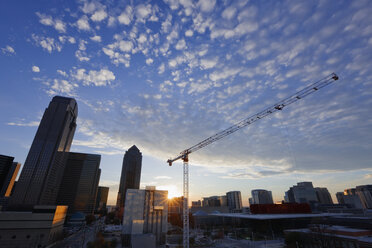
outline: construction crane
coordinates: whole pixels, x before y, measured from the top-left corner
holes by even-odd
[[[176,160],[183,159],[183,248],[189,248],[189,211],[188,207],[189,189],[189,154],[190,154],[206,146],[231,134],[239,130],[244,127],[249,125],[265,117],[283,109],[285,107],[305,97],[330,84],[339,79],[339,78],[335,73],[331,73],[331,74],[320,80],[310,85],[290,96],[263,110],[235,124],[224,130],[217,133],[210,137],[183,151],[176,157],[167,161],[170,167]]]

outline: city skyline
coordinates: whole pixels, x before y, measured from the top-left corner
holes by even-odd
[[[335,202],[335,193],[359,185],[369,184],[372,177],[371,133],[372,127],[369,110],[372,106],[372,73],[369,67],[372,61],[371,16],[372,4],[368,2],[297,2],[293,4],[281,2],[260,3],[250,2],[222,3],[214,1],[192,2],[165,1],[137,2],[133,5],[95,1],[68,2],[55,7],[52,3],[41,4],[24,1],[21,9],[18,3],[0,2],[0,65],[2,69],[0,76],[0,109],[3,113],[0,118],[0,154],[14,157],[23,165],[45,108],[53,95],[75,97],[79,106],[79,117],[71,150],[75,152],[102,154],[100,186],[110,186],[108,205],[115,205],[119,185],[122,158],[127,148],[137,145],[143,153],[141,186],[154,185],[174,196],[182,195],[182,166],[177,162],[172,168],[167,165],[166,160],[200,141],[280,99],[334,71],[341,77],[338,82],[271,117],[253,125],[190,156],[190,202],[209,195],[220,195],[230,191],[241,190],[243,206],[247,206],[251,190],[260,188],[272,191],[274,202],[283,199],[285,190],[298,182],[312,181],[315,187],[327,187]]]

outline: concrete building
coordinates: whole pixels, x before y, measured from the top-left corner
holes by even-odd
[[[226,193],[227,202],[227,206],[228,206],[231,212],[240,211],[241,211],[242,207],[241,191],[231,191]]]
[[[327,188],[323,187],[324,188],[318,187],[316,187],[315,190],[317,197],[319,203],[324,204],[333,204],[333,201],[331,196]]]
[[[107,212],[107,202],[109,190],[109,187],[107,187],[99,186],[98,188],[96,201],[95,212],[98,212],[102,211]]]
[[[359,197],[362,203],[363,207],[363,208],[368,209],[372,209],[372,185],[362,185],[356,187],[356,193]]]
[[[65,165],[65,153],[69,152],[76,127],[76,120],[78,112],[77,102],[73,99],[64,97],[54,96],[43,116],[33,141],[15,189],[14,193],[11,198],[9,204],[14,208],[21,207],[23,208],[27,207],[31,208],[35,205],[55,205]]]
[[[353,208],[360,209],[364,208],[363,207],[363,204],[358,194],[357,193],[355,188],[344,189],[344,194],[342,198],[342,201],[349,206]]]
[[[345,204],[344,199],[344,193],[342,192],[337,192],[336,195],[337,200],[339,204]]]
[[[199,199],[198,201],[192,201],[192,207],[202,207],[202,203]]]
[[[251,191],[252,200],[252,204],[273,204],[272,192],[262,189],[256,189]],[[251,205],[251,202],[250,203]]]
[[[125,203],[126,191],[128,189],[139,189],[140,183],[141,174],[142,160],[142,154],[138,148],[134,144],[125,154],[123,160],[122,169],[119,188],[117,199],[117,203],[116,205],[119,210],[119,218],[121,219],[123,215],[124,207]]]
[[[290,203],[307,203],[318,202],[318,200],[315,189],[314,188],[312,182],[299,182],[288,190],[285,194],[285,202]]]
[[[93,154],[77,153],[69,152],[67,155],[67,161],[63,176],[62,182],[60,187],[57,201],[58,205],[67,205],[69,214],[79,211],[87,215],[94,213],[100,175],[100,169],[99,169],[101,157],[100,155]]]
[[[139,189],[127,189],[125,207],[123,219],[123,228],[122,233],[125,246],[130,246],[132,235],[138,235],[151,233],[156,236],[156,242],[158,245],[165,244],[165,239],[167,231],[168,201],[168,191],[156,190],[155,186],[147,186],[145,190]]]
[[[16,247],[20,248],[39,247],[46,247],[61,239],[63,236],[63,226],[67,210],[67,206],[34,206],[33,210],[29,212],[0,212],[0,247],[5,248],[12,248]]]
[[[7,156],[3,155],[0,155],[0,198],[3,197],[9,197],[13,189],[14,183],[21,165],[19,164],[21,163],[13,162],[14,158],[14,157]]]

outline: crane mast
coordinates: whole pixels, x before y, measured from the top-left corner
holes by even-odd
[[[189,154],[198,150],[239,130],[244,127],[249,125],[265,117],[283,109],[285,107],[309,95],[330,84],[339,79],[339,78],[335,73],[331,73],[331,74],[320,80],[310,85],[286,98],[263,110],[233,125],[228,128],[217,133],[189,148],[184,150],[176,157],[172,159],[168,159],[167,163],[171,166],[176,160],[182,159],[183,161],[183,232],[183,248],[189,248],[189,211],[188,207],[189,189],[189,166],[188,164],[189,160],[188,158]]]

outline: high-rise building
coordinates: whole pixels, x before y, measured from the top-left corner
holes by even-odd
[[[109,187],[107,187],[99,186],[98,189],[96,201],[96,205],[95,210],[97,212],[102,211],[106,212],[107,202],[109,190]]]
[[[239,191],[231,191],[226,193],[227,202],[227,206],[228,206],[230,211],[232,212],[236,211],[240,211],[242,209],[242,205],[241,192]]]
[[[69,214],[76,212],[81,212],[88,215],[94,213],[100,175],[101,172],[99,168],[100,164],[101,156],[94,154],[76,153],[70,152],[66,154],[67,156],[67,160],[59,192],[57,201],[58,205],[67,205]]]
[[[14,157],[6,156],[4,155],[0,155],[0,197],[9,197],[11,194],[18,172],[20,168],[20,163],[14,162],[13,163]]]
[[[252,203],[255,204],[273,204],[272,192],[262,189],[255,189],[251,191],[252,199]]]
[[[353,208],[362,209],[363,207],[362,201],[357,193],[355,188],[344,189],[344,194],[341,201],[345,204],[346,204]],[[340,200],[339,201],[340,203]]]
[[[336,195],[337,200],[339,204],[345,204],[344,199],[344,193],[342,192],[337,192]]]
[[[368,209],[372,209],[372,185],[361,185],[356,187],[356,193],[359,197],[362,203],[363,207],[363,208]]]
[[[122,233],[123,235],[124,245],[129,246],[133,235],[142,235],[151,233],[155,235],[157,244],[164,244],[167,231],[168,201],[168,191],[156,190],[155,186],[147,186],[145,190],[135,189],[127,189],[126,194],[125,208],[124,212]]]
[[[125,153],[123,160],[122,169],[119,188],[117,199],[117,207],[120,211],[119,217],[121,218],[124,210],[126,191],[128,189],[139,189],[140,183],[141,172],[142,162],[142,155],[139,149],[134,145]]]
[[[295,203],[293,202],[300,203],[305,203],[318,202],[318,199],[314,188],[312,182],[299,182],[288,190],[285,195],[285,201],[291,203]]]
[[[30,207],[36,205],[55,205],[65,165],[65,153],[69,151],[76,128],[76,120],[78,112],[77,102],[73,99],[59,96],[54,96],[48,107],[45,111],[37,131],[30,149],[13,195],[10,200],[10,205],[15,206]]]
[[[324,204],[333,204],[333,201],[329,192],[327,188],[323,187],[316,187],[315,190],[317,197],[319,203]]]

